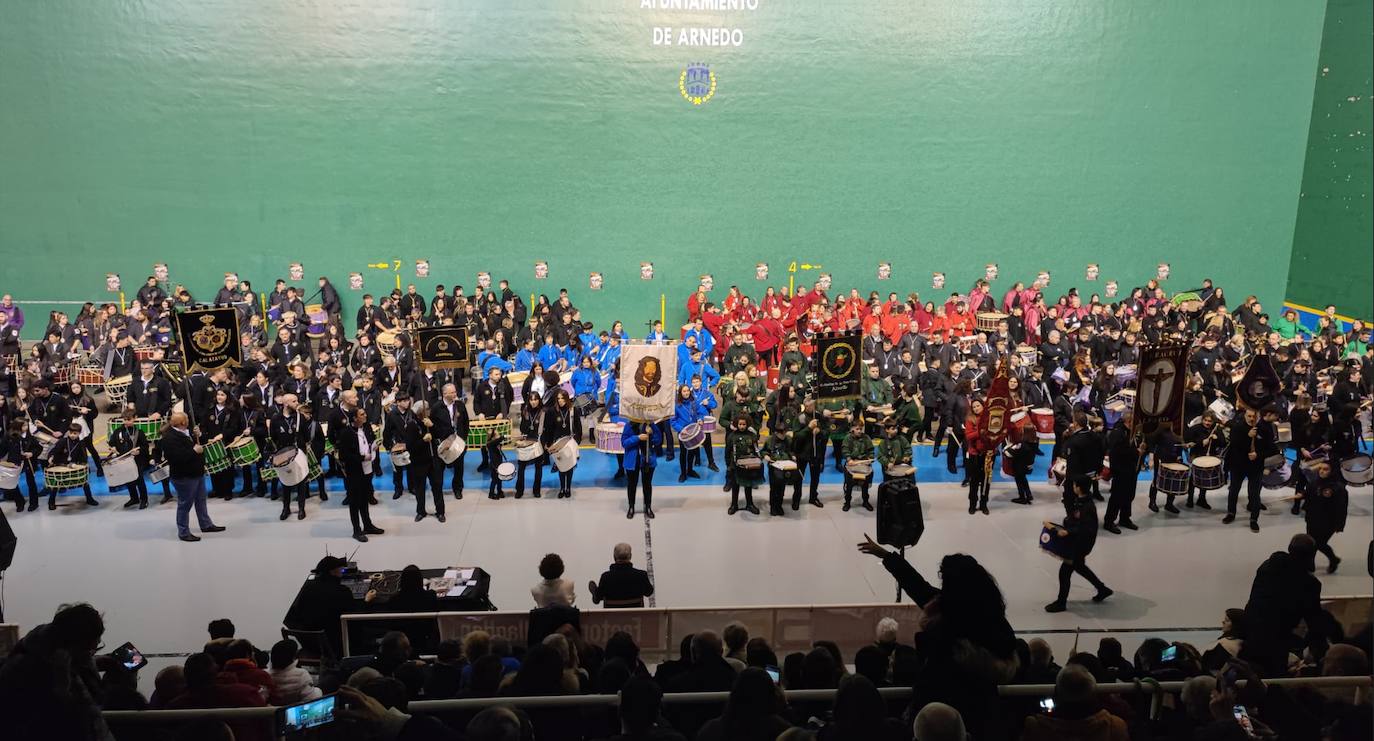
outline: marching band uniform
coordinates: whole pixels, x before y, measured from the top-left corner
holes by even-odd
[[[891,467],[897,465],[911,465],[912,459],[912,450],[910,440],[893,426],[886,427],[887,434],[878,443],[877,457],[882,469],[884,482],[897,478],[889,472]]]
[[[370,518],[369,506],[373,497],[372,477],[364,470],[364,462],[377,467],[374,450],[375,436],[369,424],[356,425],[351,414],[346,412],[335,417],[330,426],[330,433],[344,476],[347,502],[354,539],[365,543],[369,535],[384,534],[383,530],[374,526]]]
[[[522,498],[525,490],[526,469],[533,467],[532,494],[534,498],[541,498],[543,470],[548,463],[548,456],[546,451],[532,460],[517,460],[516,499]],[[545,415],[541,399],[537,402],[522,403],[519,425],[519,433],[527,440],[541,441]],[[528,397],[535,400],[541,397]]]
[[[305,420],[296,409],[285,407],[272,417],[270,425],[270,433],[275,449],[279,450],[289,447],[295,447],[300,455],[304,455],[306,441],[302,433]],[[304,481],[294,486],[284,486],[281,497],[283,508],[279,519],[286,520],[290,515],[291,496],[293,492],[297,495],[298,519],[305,519],[305,501],[309,494],[308,483]]]
[[[859,427],[854,427],[843,440],[843,451],[845,459],[850,462],[865,460],[872,461],[874,457],[874,445],[872,439]],[[861,480],[856,479],[846,466],[844,470],[844,484],[843,488],[844,500],[842,511],[850,511],[852,492],[855,486],[860,487],[863,507],[869,511],[873,510],[869,497],[869,488],[872,477],[871,472],[868,477]]]
[[[622,432],[621,441],[625,454],[625,469],[627,473],[627,518],[632,519],[634,515],[637,484],[642,483],[644,498],[644,514],[646,519],[654,519],[652,507],[652,487],[658,456],[662,454],[662,432],[659,425],[627,421]],[[684,452],[683,459],[688,457]]]
[[[0,442],[0,460],[22,470],[27,487],[29,500],[28,511],[37,509],[39,490],[35,475],[38,457],[41,453],[42,447],[34,437],[28,433],[27,424],[21,421],[10,423],[8,433]],[[3,493],[15,502],[17,511],[23,511],[24,501],[17,486]]]
[[[1141,458],[1147,450],[1144,442],[1137,444],[1131,433],[1130,426],[1123,418],[1108,432],[1105,444],[1112,474],[1110,492],[1102,527],[1112,533],[1120,534],[1120,527],[1132,530],[1138,529],[1131,517],[1131,507],[1136,491]],[[1152,498],[1154,489],[1152,484],[1151,491]]]
[[[820,475],[825,465],[825,456],[829,438],[829,421],[815,412],[814,408],[808,411],[804,409],[797,419],[797,428],[794,436],[795,458],[798,463],[797,487],[794,491],[792,506],[794,510],[799,509],[800,479],[804,471],[808,476],[809,504],[818,507],[824,507],[819,498],[818,486]]]
[[[1253,426],[1248,423],[1243,413],[1231,422],[1228,435],[1230,443],[1226,451],[1225,461],[1230,477],[1227,506],[1228,511],[1222,522],[1228,524],[1235,519],[1240,488],[1243,482],[1247,487],[1247,496],[1251,530],[1259,532],[1260,495],[1265,459],[1275,453],[1268,435],[1264,434],[1259,421]]]
[[[780,429],[771,432],[763,451],[763,456],[768,467],[769,489],[769,516],[783,516],[784,490],[789,483],[793,484],[794,489],[793,498],[795,510],[799,507],[798,501],[800,497],[800,479],[796,468],[786,472],[772,464],[779,461],[793,461],[794,456],[789,439],[790,435]]]
[[[1149,509],[1153,512],[1158,512],[1156,482],[1158,478],[1160,467],[1167,463],[1178,463],[1181,459],[1180,445],[1177,438],[1169,428],[1165,427],[1159,431],[1153,446],[1152,456],[1154,473],[1148,493],[1149,499]],[[1179,514],[1179,510],[1173,505],[1176,494],[1168,494],[1164,509],[1173,514]]]
[[[574,445],[582,436],[582,421],[574,406],[565,394],[559,394],[554,403],[548,406],[545,417],[542,442],[546,450],[550,450],[552,443],[564,437],[572,437]],[[574,466],[572,470],[558,472],[559,484],[558,498],[570,498],[572,494],[571,490]]]
[[[451,436],[455,436],[466,443],[469,431],[470,422],[465,402],[460,398],[456,398],[451,402],[443,398],[441,392],[441,397],[437,404],[431,407],[430,416],[434,423],[433,433],[436,439],[441,442]],[[443,492],[443,472],[451,468],[453,472],[451,486],[455,499],[462,499],[464,486],[464,461],[467,450],[465,449],[452,464],[445,464],[442,460],[436,458],[434,465],[439,474],[437,491]]]
[[[80,438],[73,436],[77,433],[70,431],[58,439],[49,457],[48,466],[55,466],[73,465],[85,468],[89,465],[85,446]],[[88,481],[82,487],[87,505],[98,506],[99,502],[94,498]],[[56,507],[56,490],[49,489],[48,509],[53,511]]]
[[[733,421],[726,434],[726,463],[733,475],[730,479],[731,502],[727,514],[734,515],[739,509],[739,493],[742,475],[739,469],[738,461],[743,458],[757,457],[758,434],[754,429],[747,427],[742,429],[736,426]],[[745,509],[752,514],[758,514],[758,510],[752,500],[753,479],[748,479],[744,485]]]

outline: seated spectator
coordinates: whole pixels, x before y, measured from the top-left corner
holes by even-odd
[[[242,639],[234,639],[225,649],[226,660],[221,671],[219,681],[227,683],[238,683],[257,687],[264,700],[269,700],[272,696],[274,688],[273,681],[270,674],[258,667],[254,660],[255,650],[249,641]]]
[[[1051,684],[1055,682],[1062,667],[1055,663],[1052,649],[1046,641],[1040,638],[1033,638],[1027,643],[1029,654],[1030,664],[1025,675],[1025,682],[1031,684]]]
[[[589,582],[589,590],[594,604],[605,603],[606,608],[641,608],[645,606],[645,598],[654,594],[654,586],[646,571],[634,567],[632,561],[632,549],[628,543],[619,543],[613,547],[613,563],[601,576],[599,581]]]
[[[887,706],[873,683],[863,676],[858,674],[845,677],[840,683],[835,700],[832,722],[821,728],[818,738],[823,741],[905,741],[905,730],[900,722],[889,716]]]
[[[673,693],[688,692],[716,692],[729,691],[735,686],[736,672],[724,659],[724,646],[719,635],[712,631],[701,631],[693,636],[691,644],[692,667],[675,677],[664,687],[665,692]],[[720,714],[723,706],[718,703],[671,704],[668,708],[668,717],[674,727],[688,737],[694,737],[707,720]]]
[[[377,677],[368,681],[360,688],[363,693],[381,703],[384,707],[404,713],[408,711],[409,696],[405,685],[399,680],[393,677]]]
[[[695,634],[687,634],[680,640],[679,649],[679,657],[661,663],[656,667],[654,678],[660,687],[666,687],[674,678],[689,671],[692,667],[691,646]]]
[[[316,699],[322,696],[321,690],[315,686],[313,678],[309,672],[297,665],[298,647],[294,640],[285,639],[274,644],[271,651],[271,677],[274,688],[272,702],[277,705],[288,705]]]
[[[454,639],[439,643],[434,663],[430,664],[424,688],[425,699],[449,699],[457,696],[461,686],[462,672],[466,664],[462,650],[462,644]]]
[[[1112,682],[1121,681],[1131,681],[1135,676],[1134,667],[1124,659],[1123,651],[1120,641],[1112,637],[1105,637],[1100,640],[1097,655]]]
[[[149,701],[150,709],[164,709],[170,701],[184,693],[185,689],[185,680],[183,667],[179,665],[171,665],[160,670],[155,677],[154,684],[154,691]]]
[[[779,695],[776,687],[766,672],[755,668],[747,668],[739,674],[734,683],[722,714],[704,724],[695,738],[699,741],[772,741],[791,726],[779,713]]]
[[[882,650],[885,656],[891,657],[899,645],[899,622],[890,617],[884,617],[877,623],[875,645]]]
[[[726,625],[721,633],[725,646],[725,659],[738,671],[745,668],[746,650],[749,639],[749,630],[742,622],[735,621]]]
[[[102,710],[148,710],[148,701],[139,693],[136,673],[127,669],[119,662],[111,662],[106,668],[103,676],[102,691]]]
[[[564,563],[559,554],[545,554],[539,565],[540,581],[530,589],[536,608],[545,608],[554,606],[573,607],[575,602],[575,588],[571,581],[562,578],[565,571]]]
[[[361,727],[360,738],[401,739],[408,741],[458,741],[463,737],[435,718],[423,715],[410,715],[395,709],[389,709],[377,700],[353,687],[344,686],[339,688],[341,706],[336,711],[337,716]],[[469,729],[467,741],[506,741],[510,739],[529,739],[528,724],[520,724],[518,712],[509,708],[490,708],[477,715],[512,715],[518,719],[514,726],[493,728],[485,723]]]
[[[1096,683],[1090,672],[1082,666],[1070,665],[1060,671],[1055,683],[1054,708],[1051,713],[1032,716],[1026,719],[1021,741],[1061,741],[1068,739],[1087,741],[1128,741],[1126,722],[1102,709],[1095,694]]]
[[[545,637],[542,643],[557,651],[563,662],[563,678],[565,687],[569,693],[579,693],[586,691],[588,682],[586,677],[581,671],[577,652],[575,646],[566,636],[556,633]]]
[[[958,711],[949,705],[938,702],[933,702],[924,706],[913,720],[913,741],[965,741],[969,738],[962,719]]]
[[[523,741],[532,738],[531,722],[518,710],[512,708],[499,706],[485,709],[478,713],[466,726],[466,738],[470,741]]]
[[[183,666],[186,683],[186,692],[168,703],[167,709],[191,709],[257,707],[266,706],[266,701],[256,686],[231,682],[218,681],[219,669],[210,655],[200,652],[187,658]],[[236,741],[246,741],[270,738],[270,722],[237,721],[230,724]]]
[[[412,658],[411,646],[408,636],[404,633],[397,631],[389,631],[379,640],[378,649],[368,665],[377,670],[382,676],[390,676],[398,667]]]
[[[482,697],[494,697],[498,694],[502,679],[508,672],[501,658],[491,654],[487,654],[464,667],[464,675],[468,678],[463,689],[458,696],[463,698]]]
[[[386,612],[402,613],[417,612],[438,612],[438,595],[425,587],[422,573],[418,566],[412,564],[404,567],[399,576],[397,593],[379,606]]]
[[[504,681],[500,692],[502,696],[531,697],[576,694],[579,687],[567,676],[564,659],[553,646],[541,643],[531,647],[527,652],[518,671]],[[576,741],[581,738],[582,717],[579,708],[565,707],[531,709],[528,713],[537,737],[542,741]]]
[[[771,668],[775,669],[780,665],[776,654],[765,639],[758,637],[753,637],[746,645],[746,653],[745,665],[765,669]]]
[[[111,737],[99,710],[101,683],[94,664],[94,656],[100,645],[104,630],[103,618],[92,606],[85,603],[61,606],[51,622],[34,627],[14,647],[0,668],[0,725],[5,738],[20,741],[60,738],[85,739],[107,739]]]
[[[502,675],[517,671],[520,665],[519,661],[511,656],[493,653],[493,646],[495,642],[488,632],[479,630],[467,634],[463,640],[463,652],[468,664],[462,668],[461,686],[466,688],[471,680],[472,672],[477,661],[483,657],[490,654],[496,656],[503,668]]]
[[[210,640],[227,639],[233,639],[235,636],[235,626],[228,618],[219,618],[211,621],[208,626],[208,631]]]
[[[802,685],[799,689],[816,690],[835,690],[838,686],[841,672],[829,651],[824,648],[816,647],[806,654],[802,666]],[[833,705],[830,700],[794,701],[792,705],[798,719],[815,719],[819,724],[828,721]]]
[[[417,660],[412,660],[403,663],[394,670],[391,676],[403,685],[408,699],[413,700],[425,699],[424,690],[427,674],[425,662]]]
[[[685,741],[685,737],[661,721],[662,692],[656,683],[643,677],[631,677],[620,690],[620,700],[618,712],[622,732],[610,737],[610,741]]]
[[[799,652],[791,652],[784,658],[781,671],[782,685],[788,690],[805,688],[805,683],[803,672],[806,654]]]
[[[640,658],[640,648],[629,633],[624,631],[617,631],[608,638],[603,653],[603,662],[618,659],[622,661],[634,676],[649,677],[649,672]]]
[[[854,658],[855,673],[865,677],[877,687],[888,687],[887,675],[889,666],[889,657],[878,645],[869,645],[859,649]]]

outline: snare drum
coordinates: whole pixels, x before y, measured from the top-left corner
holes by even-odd
[[[394,469],[410,465],[411,457],[405,443],[399,443],[391,448],[390,453],[391,463]]]
[[[1371,456],[1360,455],[1349,458],[1341,462],[1341,475],[1350,486],[1368,486],[1374,478],[1374,468],[1371,464]]]
[[[684,427],[678,434],[679,440],[683,448],[689,450],[695,449],[701,446],[704,442],[706,438],[706,434],[702,427],[699,423],[693,423]]]
[[[704,416],[700,423],[704,432],[708,435],[717,431],[717,418],[713,416]]]
[[[1262,486],[1266,489],[1279,489],[1287,487],[1292,477],[1291,463],[1285,459],[1270,469],[1269,462],[1274,458],[1283,458],[1280,456],[1276,456],[1266,460],[1266,468],[1261,480]]]
[[[530,439],[525,439],[516,444],[515,452],[518,461],[525,462],[534,461],[544,455],[544,449],[542,445],[538,440]]]
[[[98,387],[105,385],[105,380],[103,369],[98,366],[90,365],[84,365],[76,368],[74,374],[76,381],[81,383],[87,387]]]
[[[466,449],[466,441],[454,434],[440,442],[437,450],[439,458],[446,464],[451,464],[458,460],[464,453]]]
[[[154,361],[159,360],[162,353],[161,349],[154,345],[145,345],[136,346],[134,350],[136,361],[140,363],[147,361]]]
[[[222,440],[215,440],[203,444],[204,450],[203,454],[206,473],[213,475],[229,469],[232,461]]]
[[[166,463],[162,463],[151,468],[148,475],[149,481],[153,483],[160,483],[166,481],[170,476],[170,466]]]
[[[1191,476],[1188,466],[1178,463],[1164,463],[1159,465],[1155,478],[1154,486],[1158,491],[1172,495],[1183,495],[1187,493]]]
[[[164,419],[136,418],[131,421],[133,426],[142,432],[149,442],[154,442],[161,438],[163,428],[166,423]],[[112,437],[123,425],[123,419],[116,417],[109,420],[107,435]]]
[[[735,464],[736,470],[736,478],[741,485],[753,487],[763,484],[763,462],[761,458],[755,457],[744,457],[736,460]]]
[[[1233,419],[1235,411],[1235,406],[1225,399],[1218,399],[1212,402],[1208,407],[1222,424],[1227,424]]]
[[[894,464],[884,469],[884,473],[885,479],[889,480],[903,478],[910,478],[914,479],[916,471],[914,466],[906,464]]]
[[[579,415],[584,416],[591,414],[596,406],[595,396],[591,394],[579,394],[574,398],[573,403],[575,410]]]
[[[57,439],[56,437],[45,432],[39,431],[33,433],[33,436],[40,446],[40,451],[37,457],[39,461],[47,461],[56,445]]]
[[[111,379],[104,384],[104,391],[109,402],[122,407],[125,401],[128,389],[132,383],[132,375],[126,375]]]
[[[1061,526],[1047,521],[1043,523],[1042,530],[1039,539],[1039,546],[1042,552],[1063,561],[1073,562],[1072,545],[1068,538],[1060,535]]]
[[[1015,351],[1024,366],[1029,367],[1036,365],[1038,362],[1038,351],[1034,348],[1027,345],[1018,345]]]
[[[49,466],[44,469],[46,488],[56,491],[60,491],[85,486],[89,480],[89,469],[83,465],[64,465],[62,466]]]
[[[595,430],[596,450],[606,453],[623,454],[623,444],[621,438],[624,426],[623,422],[606,421],[597,425]]]
[[[297,447],[285,447],[275,452],[271,457],[271,465],[282,484],[286,486],[295,486],[309,480],[310,466],[307,458]]]
[[[260,460],[261,456],[256,440],[250,436],[243,436],[227,447],[228,452],[235,465],[244,466],[255,464]]]
[[[859,481],[866,481],[872,476],[872,463],[868,461],[851,461],[846,464],[846,470],[850,478]]]
[[[484,420],[472,420],[469,425],[469,429],[466,443],[468,447],[483,447],[493,435],[499,435],[506,438],[510,437],[512,427],[510,419],[488,419]]]
[[[127,485],[138,479],[139,475],[138,465],[135,456],[135,452],[131,451],[111,459],[104,464],[105,477],[107,486],[111,491],[117,487]],[[6,488],[1,484],[0,488]]]
[[[1275,425],[1276,430],[1277,440],[1280,443],[1288,443],[1292,441],[1292,431],[1290,423],[1280,422]]]
[[[577,466],[580,456],[580,450],[574,439],[570,436],[565,436],[552,442],[548,450],[556,470],[560,472],[568,472]]]
[[[0,490],[10,491],[18,489],[20,480],[21,473],[23,469],[19,466],[8,461],[0,461]]]
[[[1197,488],[1205,491],[1223,488],[1227,482],[1227,475],[1221,458],[1210,456],[1200,456],[1192,461],[1192,472],[1194,484]]]
[[[1118,366],[1115,371],[1115,379],[1117,384],[1123,386],[1130,382],[1136,381],[1137,375],[1137,366],[1132,364]]]
[[[1007,319],[1009,315],[998,312],[981,312],[976,314],[976,328],[981,332],[992,334],[998,330],[998,326],[1001,321]]]
[[[1054,429],[1054,414],[1051,408],[1038,407],[1030,410],[1031,421],[1039,435],[1043,440],[1045,435],[1049,435],[1049,439],[1053,439]]]
[[[500,481],[507,482],[514,480],[517,474],[517,467],[515,463],[507,461],[497,465],[496,470],[496,476]]]
[[[780,481],[790,484],[795,483],[798,479],[800,472],[797,462],[792,460],[776,460],[770,462],[771,475],[775,482]]]
[[[1051,480],[1057,485],[1062,485],[1066,478],[1067,472],[1067,459],[1062,457],[1054,459],[1049,472]]]

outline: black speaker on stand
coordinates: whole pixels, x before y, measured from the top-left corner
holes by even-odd
[[[877,500],[877,543],[884,545],[897,546],[900,554],[905,557],[905,547],[917,545],[924,532],[924,524],[919,489],[913,477],[885,481],[879,486]],[[901,587],[897,586],[896,601],[901,602]]]
[[[12,563],[17,543],[17,539],[2,510],[0,512],[0,581],[3,581],[3,573]],[[3,600],[0,598],[0,623],[4,622],[3,607]],[[4,591],[0,589],[0,595]]]

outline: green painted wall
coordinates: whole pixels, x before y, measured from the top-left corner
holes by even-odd
[[[1328,303],[1337,303],[1340,314],[1367,319],[1374,316],[1374,192],[1374,153],[1370,145],[1374,124],[1374,4],[1367,0],[1329,0],[1316,76],[1309,138],[1287,290],[1288,301],[1321,309]]]
[[[822,264],[839,286],[873,287],[876,262],[893,263],[892,289],[931,291],[929,272],[944,270],[952,287],[966,288],[989,261],[1001,264],[1000,286],[1050,268],[1055,292],[1081,284],[1084,263],[1095,262],[1126,291],[1168,260],[1177,290],[1208,277],[1276,303],[1284,294],[1323,17],[1321,3],[1242,0],[1036,3],[1019,0],[758,0],[756,10],[704,12],[641,8],[641,0],[101,0],[0,0],[0,244],[8,289],[20,300],[102,298],[106,270],[136,285],[159,258],[172,264],[173,277],[205,295],[230,268],[264,286],[294,259],[344,285],[348,271],[362,269],[374,291],[392,277],[362,266],[380,260],[430,258],[438,280],[473,285],[479,268],[513,280],[523,293],[569,286],[598,325],[615,315],[635,324],[657,311],[660,291],[676,316],[698,273],[710,271],[719,283],[753,282],[753,264],[766,259],[777,278],[790,260]],[[654,26],[738,28],[744,41],[726,49],[653,45]],[[693,60],[709,64],[718,82],[713,99],[695,107],[678,95],[679,74]],[[591,297],[584,286],[591,270],[604,272],[608,291]],[[531,265],[547,258],[552,278],[536,286]],[[639,281],[639,261],[654,261],[658,277]]]

